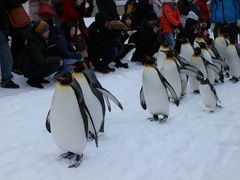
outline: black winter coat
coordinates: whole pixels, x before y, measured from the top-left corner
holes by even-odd
[[[131,40],[136,46],[136,51],[142,54],[146,54],[152,56],[159,48],[161,42],[161,38],[160,33],[154,33],[153,29],[147,25],[147,22],[144,22],[139,26],[138,31],[131,36]]]
[[[42,36],[38,34],[33,32],[30,36],[27,41],[27,50],[28,56],[31,62],[37,65],[44,66],[46,66],[50,64],[59,64],[60,58],[57,54],[55,55],[49,55],[49,49],[48,51],[49,46],[47,43],[47,42]]]
[[[7,14],[7,12],[5,6],[2,2],[2,0],[0,0],[0,31],[8,32],[10,29],[8,28],[10,28],[8,19]]]
[[[101,55],[105,54],[106,51],[111,48],[118,45],[119,41],[119,32],[115,32],[102,27],[98,27],[98,26],[95,21],[90,25],[89,30],[89,36],[87,42],[88,48],[88,52],[90,57],[101,57]]]

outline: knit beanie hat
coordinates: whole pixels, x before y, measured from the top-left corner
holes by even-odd
[[[38,21],[33,22],[33,28],[35,32],[42,35],[43,34],[48,30],[49,30],[49,25],[47,24],[48,23],[42,20]]]

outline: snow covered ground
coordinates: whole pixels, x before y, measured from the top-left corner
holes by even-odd
[[[106,120],[106,132],[99,137],[99,148],[95,147],[94,141],[89,141],[84,154],[84,159],[78,168],[68,169],[70,161],[62,159],[58,156],[64,152],[55,145],[52,136],[45,130],[45,120],[54,90],[55,81],[50,78],[51,84],[46,86],[43,90],[34,89],[26,85],[24,78],[16,75],[14,80],[21,85],[21,89],[13,90],[0,88],[0,125],[1,129],[0,144],[0,180],[9,180],[73,180],[77,179],[94,180],[162,180],[238,180],[240,176],[239,166],[240,162],[240,124],[239,117],[240,83],[233,84],[227,80],[224,84],[217,85],[216,89],[224,107],[213,113],[203,111],[203,105],[199,95],[194,95],[189,92],[178,107],[170,103],[170,116],[166,123],[152,122],[146,119],[151,115],[140,107],[139,92],[141,85],[141,77],[143,66],[130,62],[130,69],[119,69],[115,72],[107,75],[97,74],[99,80],[105,88],[111,91],[122,103],[125,111],[120,110],[114,105],[111,113],[107,113]]]
[[[112,112],[106,114],[106,122],[105,133],[99,137],[99,148],[95,147],[94,141],[89,141],[82,162],[78,168],[68,169],[69,161],[58,157],[64,152],[56,146],[51,135],[45,130],[45,119],[50,106],[51,100],[54,90],[55,81],[50,77],[51,84],[40,90],[27,86],[24,77],[15,75],[14,81],[21,85],[21,89],[13,90],[0,88],[0,161],[0,180],[117,180],[239,180],[240,174],[240,117],[239,113],[240,99],[240,83],[233,84],[227,80],[222,84],[217,85],[216,89],[223,106],[214,113],[203,111],[203,105],[199,95],[193,95],[189,91],[178,107],[171,103],[169,119],[165,123],[153,122],[146,119],[151,115],[140,107],[139,94],[143,66],[129,62],[130,69],[119,69],[113,73],[105,75],[97,73],[100,83],[121,101],[124,107],[124,111],[119,110],[116,106],[112,104]]]

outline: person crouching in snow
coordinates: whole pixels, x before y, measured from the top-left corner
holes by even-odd
[[[98,12],[95,17],[95,21],[90,25],[89,30],[89,36],[87,42],[89,60],[93,63],[95,71],[101,72],[102,73],[106,73],[115,71],[115,69],[114,68],[110,68],[109,65],[112,62],[116,62],[116,57],[122,52],[123,48],[123,44],[119,42],[119,31],[116,31],[112,29],[112,25],[115,24],[110,21],[111,17],[107,14],[104,12]]]
[[[27,84],[33,87],[40,88],[44,88],[42,84],[43,83],[49,83],[49,81],[44,79],[46,77],[58,71],[59,67],[63,65],[63,61],[57,52],[53,54],[49,52],[49,45],[47,41],[49,34],[50,33],[48,24],[45,21],[41,20],[39,21],[33,22],[33,31],[29,36],[21,53],[22,58],[21,59],[21,68],[25,77],[30,78],[27,80]]]
[[[174,50],[175,44],[175,31],[178,27],[181,31],[183,28],[181,22],[181,17],[178,8],[177,4],[177,0],[165,0],[163,1],[162,10],[162,15],[160,19],[160,23],[161,33],[164,37],[164,38],[168,45],[171,50]]]

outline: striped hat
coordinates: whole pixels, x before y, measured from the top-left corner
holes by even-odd
[[[35,21],[33,24],[33,27],[35,32],[41,34],[41,35],[44,34],[48,29],[49,31],[49,25],[47,24],[48,23],[42,20],[39,21]]]

